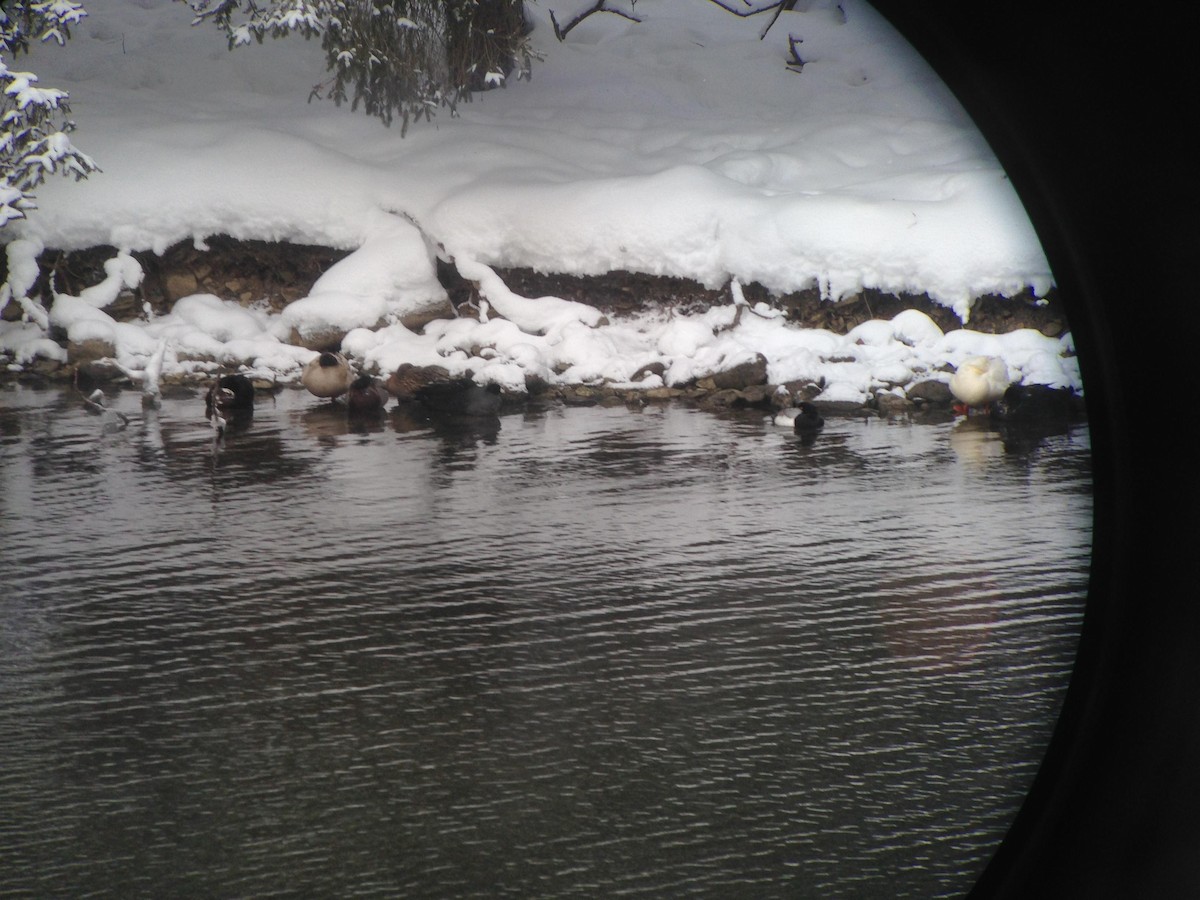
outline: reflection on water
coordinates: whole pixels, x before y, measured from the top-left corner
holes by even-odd
[[[8,889],[40,896],[312,895],[582,897],[611,896],[930,896],[962,894],[983,868],[1030,785],[1065,690],[1081,623],[1089,558],[1091,489],[1086,428],[1009,433],[975,421],[924,425],[834,419],[809,443],[750,412],[719,417],[678,407],[553,409],[480,422],[428,421],[401,408],[362,420],[296,391],[261,399],[253,415],[215,440],[198,393],[142,411],[135,394],[113,400],[130,424],[107,434],[70,393],[0,390],[0,829]]]

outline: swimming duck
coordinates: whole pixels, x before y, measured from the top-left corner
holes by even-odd
[[[776,426],[785,428],[800,433],[810,433],[820,429],[823,425],[824,421],[815,404],[805,401],[796,405],[781,409],[772,417],[772,423]]]
[[[255,392],[253,384],[247,376],[240,374],[222,375],[206,394],[206,415],[211,417],[215,409],[221,411],[245,411],[253,408]]]
[[[352,382],[346,394],[346,402],[350,411],[360,413],[380,411],[384,408],[390,396],[385,388],[369,375],[362,374]]]
[[[1079,398],[1070,390],[1053,388],[1047,385],[1011,385],[991,410],[992,417],[1003,422],[1018,423],[1052,420],[1068,420],[1074,415]]]
[[[799,404],[793,422],[793,426],[795,433],[803,435],[810,435],[823,428],[824,420],[817,408],[813,403],[805,401]]]
[[[347,392],[355,378],[347,359],[340,353],[326,350],[308,363],[301,374],[301,383],[309,392],[318,397],[333,399]]]
[[[425,407],[434,412],[453,415],[477,417],[494,417],[498,415],[501,405],[501,390],[499,385],[494,383],[482,386],[467,378],[460,378],[449,381],[431,383],[418,388],[415,392],[416,397]]]
[[[986,356],[975,356],[964,360],[957,368],[949,382],[950,391],[959,402],[955,407],[956,411],[966,415],[973,408],[988,410],[991,404],[1001,398],[1011,382],[1007,367],[1002,359]]]

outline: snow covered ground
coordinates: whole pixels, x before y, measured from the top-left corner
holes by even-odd
[[[0,322],[0,352],[11,366],[67,357],[49,330],[111,342],[118,362],[133,373],[160,366],[164,375],[243,369],[290,382],[315,353],[288,343],[292,331],[346,330],[343,347],[360,369],[386,374],[403,362],[441,364],[520,391],[527,371],[555,381],[626,381],[650,361],[667,367],[639,384],[675,384],[764,353],[771,382],[824,378],[826,400],[861,400],[882,388],[896,390],[978,353],[1002,356],[1016,380],[1082,389],[1069,335],[1059,340],[1029,330],[990,336],[969,329],[969,301],[980,294],[1044,293],[1054,281],[1035,233],[1001,168],[962,109],[919,56],[871,8],[857,0],[800,2],[760,40],[767,16],[739,18],[704,0],[643,0],[633,8],[641,23],[613,14],[594,14],[558,43],[549,22],[551,9],[562,22],[583,5],[579,0],[542,0],[529,4],[539,53],[531,81],[514,82],[401,134],[351,109],[306,98],[325,70],[319,45],[295,37],[230,52],[216,29],[189,26],[189,10],[173,0],[87,0],[88,15],[66,48],[38,47],[27,62],[45,85],[69,90],[78,130],[72,138],[104,170],[81,184],[56,178],[38,190],[40,209],[0,231],[8,252],[11,298],[24,309],[23,322]],[[104,308],[142,275],[129,253],[219,234],[355,249],[280,315],[206,294],[182,299],[169,315],[116,323]],[[701,315],[649,315],[607,322],[593,309],[557,298],[519,298],[492,271],[510,265],[579,275],[619,269],[686,277],[728,290],[730,303]],[[965,327],[945,333],[918,311],[863,325],[847,336],[797,327],[763,304],[731,328],[742,285],[752,280],[778,293],[817,285],[832,299],[864,288],[925,293],[958,313]],[[48,311],[24,297],[37,273],[32,258],[44,248],[79,249],[99,245],[120,247],[104,282],[76,297],[59,295]],[[439,243],[488,300],[479,318],[435,322],[418,334],[398,324],[398,317],[442,297],[429,242]],[[787,69],[789,34],[801,39],[802,72]]]

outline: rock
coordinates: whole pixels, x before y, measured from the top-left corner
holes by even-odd
[[[163,279],[163,288],[168,300],[172,302],[186,296],[196,294],[199,290],[199,282],[191,272],[178,270],[167,273]]]
[[[562,388],[561,397],[564,403],[578,406],[595,405],[602,399],[603,395],[601,391],[586,385],[567,385]]]
[[[913,402],[905,397],[889,391],[880,391],[875,396],[876,405],[880,414],[889,417],[906,415],[911,409]]]
[[[93,386],[112,383],[126,377],[124,372],[111,360],[88,360],[78,364],[74,368],[80,386]]]
[[[766,384],[751,386],[743,390],[725,389],[703,393],[693,399],[701,408],[710,409],[730,408],[734,409],[757,408],[770,408],[772,403],[774,387]]]
[[[666,369],[665,364],[656,361],[645,365],[640,368],[631,376],[630,381],[635,383],[645,380],[648,376],[656,375],[661,378],[665,375]]]
[[[906,391],[908,399],[919,403],[950,404],[953,398],[947,383],[935,379],[931,379],[911,384]]]
[[[1064,323],[1055,319],[1038,325],[1038,329],[1043,335],[1056,338],[1061,336],[1067,329]]]
[[[426,325],[433,321],[440,319],[453,319],[457,313],[447,297],[440,301],[436,301],[422,308],[408,312],[400,316],[399,320],[402,325],[412,331],[418,332]]]
[[[704,409],[711,409],[734,408],[742,399],[742,392],[732,389],[724,389],[705,394],[697,400],[699,406]]]
[[[811,401],[824,390],[824,382],[816,382],[805,379],[786,382],[778,387],[780,392],[775,401],[779,409],[797,405],[802,402]]]
[[[68,362],[78,367],[93,363],[100,359],[111,358],[116,355],[116,348],[112,342],[97,338],[90,338],[80,341],[72,341],[68,343],[67,350]]]
[[[768,392],[768,403],[770,407],[776,410],[785,409],[795,405],[791,394],[784,385],[766,385],[765,387]]]
[[[134,292],[126,289],[121,291],[113,302],[104,309],[115,321],[126,322],[135,321],[142,318],[144,312],[142,302]]]
[[[524,377],[527,394],[532,397],[539,397],[549,392],[551,385],[544,377],[537,373],[530,371],[526,371]]]
[[[771,406],[776,392],[776,387],[765,383],[747,386],[742,392],[745,401],[747,405],[766,408]]]
[[[761,354],[756,354],[754,359],[713,374],[699,381],[698,384],[711,381],[713,389],[720,391],[730,389],[741,389],[746,387],[767,384],[767,359]]]
[[[671,400],[683,396],[684,391],[679,388],[662,386],[664,387],[649,388],[643,391],[642,396],[648,400]]]
[[[38,356],[25,369],[39,376],[48,377],[55,375],[62,369],[63,365],[59,360]]]
[[[321,352],[339,350],[347,331],[329,326],[320,326],[311,330],[302,330],[296,327],[291,328],[288,343]]]
[[[853,417],[862,418],[878,417],[878,412],[860,403],[849,401],[822,401],[815,404],[823,415],[830,416]]]

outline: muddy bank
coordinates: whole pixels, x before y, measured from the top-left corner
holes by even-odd
[[[194,293],[208,293],[244,304],[261,303],[277,313],[294,300],[305,297],[321,274],[351,252],[328,247],[230,238],[218,235],[205,240],[206,249],[199,249],[190,241],[177,243],[160,255],[145,250],[131,253],[146,274],[141,286],[124,298],[130,309],[108,309],[114,317],[141,315],[144,301],[156,315],[166,314],[177,299]],[[514,292],[527,297],[556,296],[598,308],[607,315],[629,315],[655,308],[672,308],[686,314],[731,302],[728,289],[711,290],[690,279],[617,271],[598,276],[577,276],[498,268],[497,272]],[[923,294],[889,294],[870,289],[837,301],[823,300],[817,287],[776,296],[755,282],[742,288],[750,303],[763,302],[782,310],[800,327],[825,329],[841,335],[869,319],[888,319],[907,308],[925,312],[944,332],[964,327],[957,314]],[[1040,299],[1029,294],[1008,298],[989,296],[977,297],[971,308],[969,328],[986,333],[1003,333],[1027,327],[1057,338],[1069,329],[1055,291]],[[52,273],[58,292],[73,294],[104,279],[104,262],[116,255],[116,247],[97,247],[75,252],[48,250],[40,257],[42,274],[32,293],[48,308],[52,299],[48,277]],[[439,273],[454,308],[470,300],[471,287],[446,266]],[[0,280],[7,277],[5,257],[0,253]],[[4,316],[20,315],[11,303]]]

